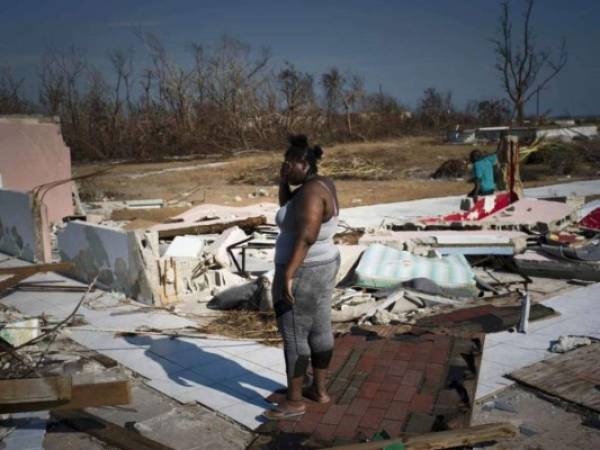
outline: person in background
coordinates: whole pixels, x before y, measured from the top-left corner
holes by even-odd
[[[330,401],[326,388],[326,377],[333,350],[333,336],[331,324],[331,299],[340,262],[340,254],[332,239],[337,230],[339,207],[335,186],[331,179],[318,175],[317,162],[324,153],[319,146],[309,147],[306,136],[298,135],[289,137],[289,144],[280,173],[279,201],[281,206],[276,215],[276,222],[280,229],[275,249],[275,274],[273,284],[273,300],[279,331],[283,339],[288,385],[285,402],[263,413],[268,419],[279,420],[301,415],[305,412],[304,397],[317,402],[326,403]],[[303,392],[303,383],[310,362],[313,373],[313,384]],[[299,187],[292,191],[290,185]]]
[[[472,164],[472,168],[474,188],[468,195],[476,200],[478,196],[492,195],[496,190],[496,178],[499,168],[496,154],[483,155],[481,151],[475,148],[470,154],[470,160]]]

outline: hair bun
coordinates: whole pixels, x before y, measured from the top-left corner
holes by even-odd
[[[307,136],[302,134],[297,134],[299,135],[289,135],[288,137],[288,141],[291,146],[296,147],[304,148],[308,147],[308,140]]]
[[[322,148],[320,146],[316,145],[317,146],[314,146],[312,150],[317,160],[321,159],[323,152]]]

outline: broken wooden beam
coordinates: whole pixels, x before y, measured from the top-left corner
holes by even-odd
[[[67,271],[72,269],[73,265],[69,262],[63,262],[59,263],[53,263],[33,265],[8,268],[0,268],[0,275],[10,275],[10,277],[0,281],[0,292],[12,288],[27,278],[40,272],[59,271]]]
[[[111,406],[122,405],[131,403],[131,395],[129,383],[127,376],[121,372],[111,370],[99,373],[84,373],[71,376],[60,376],[24,379],[12,379],[0,380],[0,413],[7,413],[35,411],[51,409],[64,410],[78,409],[95,406]]]
[[[43,272],[66,271],[72,269],[73,265],[71,262],[56,262],[58,263],[37,264],[24,266],[4,268],[0,268],[0,275],[7,275],[28,274],[32,275],[36,273]]]
[[[64,422],[71,427],[88,434],[110,445],[123,450],[172,450],[172,448],[143,436],[135,431],[131,431],[83,410],[67,411],[60,411],[52,411],[51,414],[54,419]]]
[[[31,411],[43,410],[68,403],[71,398],[72,392],[72,382],[70,377],[56,376],[50,377],[27,379],[18,379],[0,380],[0,413]]]
[[[517,434],[517,429],[513,424],[507,423],[493,423],[480,425],[462,429],[428,433],[420,435],[406,435],[393,439],[346,445],[339,447],[332,447],[326,450],[338,449],[351,450],[374,450],[381,449],[394,444],[403,444],[406,450],[440,450],[458,447],[469,446],[485,442],[497,442],[514,438]]]
[[[180,235],[191,234],[219,234],[231,227],[237,226],[247,232],[252,230],[261,225],[265,225],[267,221],[264,215],[226,222],[210,224],[201,224],[182,227],[175,227],[167,229],[162,229],[158,231],[160,239],[172,238]]]
[[[48,282],[48,283],[29,282],[23,281],[18,284],[16,288],[22,291],[32,291],[55,292],[79,292],[83,293],[87,291],[88,287],[84,285],[68,285]],[[91,292],[95,292],[95,287],[91,288]]]
[[[128,376],[118,369],[99,372],[80,373],[72,376],[72,387],[71,398],[68,403],[61,405],[54,409],[61,410],[69,410],[78,409],[95,406],[112,406],[123,405],[131,403],[131,392]]]

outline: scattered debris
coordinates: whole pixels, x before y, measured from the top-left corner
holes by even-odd
[[[40,335],[40,320],[36,318],[29,319],[11,322],[0,323],[0,339],[1,339],[14,347],[18,347],[36,338]]]
[[[18,258],[47,263],[0,269],[0,290],[8,296],[31,293],[39,303],[48,302],[48,310],[28,316],[0,306],[0,412],[51,409],[53,417],[121,448],[167,448],[147,436],[157,433],[146,419],[134,425],[136,432],[108,420],[87,407],[130,403],[130,378],[116,363],[130,364],[156,390],[176,377],[174,397],[181,401],[202,400],[200,396],[186,397],[191,390],[214,388],[223,380],[198,378],[187,362],[197,360],[215,372],[249,373],[248,378],[206,397],[208,406],[249,428],[258,426],[254,409],[264,407],[263,397],[285,382],[285,368],[276,373],[270,363],[282,363],[281,342],[273,309],[274,246],[278,231],[273,225],[277,205],[225,206],[181,202],[198,188],[194,188],[175,199],[104,201],[78,206],[78,217],[70,213],[63,223],[55,223],[50,234],[46,212],[35,195],[2,190],[1,224],[0,251],[14,256],[7,264]],[[333,401],[325,406],[308,403],[308,413],[294,422],[271,423],[265,431],[277,436],[303,436],[320,447],[340,443],[347,449],[382,447],[371,439],[388,436],[384,445],[402,445],[406,448],[444,448],[515,436],[516,427],[500,423],[468,429],[484,348],[485,334],[516,329],[526,331],[528,323],[558,314],[538,300],[554,289],[548,278],[600,281],[598,208],[580,198],[557,201],[523,198],[518,179],[518,161],[522,156],[516,139],[505,139],[499,149],[503,166],[502,191],[467,202],[453,213],[431,217],[391,217],[374,229],[355,229],[342,222],[335,237],[342,259],[330,310],[336,336],[328,389]],[[552,352],[567,353],[561,361],[546,360],[533,369],[513,372],[513,379],[598,413],[595,339],[563,335],[550,347]],[[390,175],[388,168],[356,158],[325,163],[322,172],[339,178],[384,179]],[[445,161],[433,177],[465,177],[466,160]],[[69,314],[52,317],[55,302],[79,292],[83,295]],[[106,343],[101,353],[55,346],[71,338],[82,344]],[[91,284],[72,284],[59,276],[26,280],[43,271],[57,271]],[[518,415],[513,403],[496,399],[485,407]],[[270,188],[256,188],[248,198],[272,197]],[[520,433],[531,437],[537,433],[535,426],[522,423]],[[215,406],[220,396],[233,396],[222,410]],[[96,285],[112,292],[90,296]],[[162,370],[170,376],[154,380],[152,372]],[[255,380],[257,390],[248,392],[243,384]],[[350,203],[360,205],[364,198],[353,197]],[[140,368],[132,360],[153,363]],[[272,167],[259,174],[272,177]],[[363,412],[349,414],[351,407]],[[134,357],[123,355],[130,348]]]
[[[549,351],[556,353],[565,353],[577,348],[584,346],[591,345],[592,341],[589,337],[571,336],[560,336],[558,340],[552,343],[551,343]]]
[[[437,170],[432,174],[432,178],[437,179],[450,179],[463,178],[468,175],[468,165],[466,160],[462,159],[450,159],[443,162]]]

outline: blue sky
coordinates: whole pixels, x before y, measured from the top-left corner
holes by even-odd
[[[276,67],[288,59],[303,71],[319,74],[334,65],[357,72],[363,76],[369,89],[376,90],[380,83],[384,90],[411,107],[415,106],[424,89],[430,86],[452,91],[456,105],[462,109],[468,100],[504,95],[494,68],[494,57],[489,40],[496,30],[500,2],[496,0],[398,0],[288,1],[170,0],[79,0],[0,0],[0,66],[10,65],[19,76],[26,76],[28,91],[34,91],[40,56],[46,47],[64,48],[74,46],[84,51],[89,60],[102,69],[108,67],[107,54],[111,48],[134,48],[137,62],[142,63],[144,51],[132,30],[136,27],[157,34],[179,62],[186,63],[185,46],[191,41],[209,45],[226,33],[245,41],[254,48],[269,47]],[[537,0],[533,19],[538,41],[543,47],[557,48],[563,35],[567,40],[569,61],[565,69],[542,95],[541,109],[552,109],[553,114],[600,114],[600,36],[600,3],[596,0]],[[519,15],[524,1],[512,0],[513,10]]]

